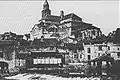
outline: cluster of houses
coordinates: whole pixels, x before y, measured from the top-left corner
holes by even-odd
[[[75,14],[73,13],[72,13],[65,15],[63,11],[60,11],[60,15],[53,15],[51,14],[51,10],[49,9],[49,5],[47,1],[48,0],[45,0],[44,5],[43,3],[42,17],[39,21],[39,24],[35,24],[35,25],[32,29],[30,33],[30,39],[34,41],[34,42],[38,40],[41,41],[37,43],[44,42],[44,41],[46,42],[48,41],[49,43],[47,44],[52,45],[45,48],[41,48],[41,46],[38,47],[41,49],[51,51],[53,48],[53,50],[56,49],[60,52],[61,51],[65,52],[69,52],[69,56],[68,57],[70,58],[71,62],[76,62],[81,61],[92,60],[100,56],[109,54],[110,56],[115,58],[115,60],[119,60],[120,50],[120,44],[114,41],[114,39],[112,40],[106,37],[105,36],[100,29],[101,28],[96,27],[91,24],[83,22],[81,18]],[[118,32],[120,31],[118,27]],[[52,42],[49,42],[50,41]]]
[[[28,54],[32,51],[49,52],[54,52],[67,53],[65,59],[66,57],[66,63],[76,63],[84,61],[93,60],[98,57],[105,55],[108,55],[112,57],[116,60],[120,61],[120,39],[118,39],[120,32],[120,28],[118,28],[113,34],[111,33],[110,32],[109,36],[105,36],[100,29],[100,28],[97,27],[92,25],[93,24],[86,23],[78,16],[76,14],[72,13],[65,15],[63,11],[60,11],[60,15],[53,15],[52,16],[51,11],[49,8],[49,4],[47,0],[45,0],[44,5],[43,3],[42,17],[39,21],[39,23],[34,25],[34,26],[30,32],[30,34],[20,35],[10,32],[6,32],[6,33],[0,35],[0,62],[3,61],[7,62],[9,65],[9,69],[11,69],[15,67],[24,66],[25,64],[25,59],[27,55]]]

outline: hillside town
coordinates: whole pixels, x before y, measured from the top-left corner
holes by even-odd
[[[109,33],[108,35],[104,35],[101,30],[101,29],[96,26],[93,26],[94,23],[87,23],[83,21],[81,17],[80,17],[74,13],[64,14],[64,11],[60,11],[60,15],[56,15],[52,14],[47,0],[45,0],[43,4],[43,10],[41,11],[42,15],[41,19],[38,22],[40,23],[34,25],[30,32],[26,34],[23,34],[19,35],[15,33],[11,32],[5,32],[4,34],[0,34],[0,71],[1,79],[3,75],[3,77],[16,75],[21,73],[25,73],[23,75],[27,74],[27,72],[28,72],[32,73],[34,68],[37,68],[37,71],[41,69],[38,68],[43,68],[43,71],[39,74],[44,73],[44,71],[50,66],[55,67],[55,69],[60,73],[66,70],[66,72],[67,76],[69,76],[67,72],[72,73],[81,73],[78,75],[81,75],[89,77],[89,79],[84,79],[87,80],[91,80],[92,76],[99,77],[103,75],[108,77],[105,79],[93,79],[96,80],[120,80],[118,79],[117,78],[120,77],[120,71],[119,73],[120,65],[120,28],[118,28],[114,31],[110,32]],[[80,79],[63,79],[64,80],[83,80],[82,78],[78,77]],[[117,77],[116,79],[106,79],[112,76]],[[85,69],[81,68],[81,66],[86,66],[86,68]],[[32,80],[43,80],[43,79],[29,79]],[[56,68],[62,68],[62,71],[58,71],[60,70]],[[79,67],[80,65],[81,70],[75,68]],[[73,70],[67,70],[65,69],[70,69],[70,68]],[[22,80],[28,80],[26,79],[19,79]],[[45,79],[44,80],[48,80],[49,79]]]

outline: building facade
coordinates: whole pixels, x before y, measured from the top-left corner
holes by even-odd
[[[106,44],[102,43],[104,44],[88,44],[84,45],[84,48],[85,60],[92,60],[101,56],[104,55],[109,54],[107,52],[108,48]]]
[[[114,58],[114,60],[120,60],[120,44],[117,44],[110,42],[108,44],[107,42],[108,48],[108,52],[110,56]]]
[[[46,43],[48,42],[44,42],[45,40],[50,39],[54,41],[55,38],[56,40],[61,43],[58,46],[58,43],[56,48],[56,46],[52,46],[57,50],[54,51],[59,51],[59,49],[61,49],[67,52],[69,52],[69,56],[70,62],[76,62],[88,60],[88,55],[90,59],[95,59],[93,58],[97,57],[96,51],[92,51],[95,49],[93,48],[97,48],[97,45],[92,45],[92,46],[80,44],[78,44],[84,41],[84,40],[88,40],[95,39],[102,36],[102,32],[101,32],[100,28],[93,26],[92,24],[86,23],[83,20],[82,22],[82,18],[73,13],[67,14],[65,15],[63,11],[60,11],[60,15],[53,15],[51,14],[51,10],[49,8],[49,3],[45,0],[44,5],[43,3],[42,17],[39,21],[39,23],[37,24],[35,24],[30,33],[30,39],[34,42],[38,39],[39,41],[43,40],[43,42]],[[45,48],[40,48],[40,46],[39,45],[39,50],[46,51],[44,50],[50,51],[51,46],[43,47]],[[92,52],[91,53],[87,53],[86,48],[90,47]],[[100,53],[99,57],[101,55]],[[68,46],[69,44],[69,48]],[[70,46],[71,45],[73,46]]]
[[[53,15],[51,14],[51,10],[49,8],[49,2],[48,4],[47,0],[45,0],[44,5],[43,3],[42,17],[39,21],[39,24],[35,24],[30,33],[31,40],[38,39],[40,39],[42,35],[43,36],[45,37],[43,38],[53,38],[53,37],[55,38],[62,39],[70,37],[72,38],[76,38],[77,40],[92,39],[96,38],[97,37],[102,35],[102,33],[100,29],[101,28],[98,28],[92,25],[93,24],[86,23],[82,21],[82,18],[81,18],[75,14],[73,13],[72,13],[65,15],[63,11],[60,11],[60,15],[56,16],[58,15]]]

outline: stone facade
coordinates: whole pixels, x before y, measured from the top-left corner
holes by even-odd
[[[35,24],[35,25],[32,29],[30,33],[30,36],[31,40],[40,39],[44,38],[45,39],[55,39],[62,42],[62,43],[58,46],[63,45],[64,49],[62,49],[69,52],[69,58],[72,60],[78,59],[79,61],[92,60],[100,56],[109,54],[116,56],[114,55],[119,55],[119,52],[113,54],[113,52],[109,50],[108,49],[109,45],[104,41],[108,41],[103,39],[106,38],[102,33],[102,32],[99,27],[93,26],[93,25],[89,23],[85,23],[80,17],[73,13],[72,13],[65,15],[63,11],[60,11],[60,15],[59,16],[53,15],[51,15],[51,10],[49,9],[49,5],[47,1],[48,0],[45,0],[44,5],[43,3],[42,17],[39,21],[39,24]],[[74,44],[84,43],[79,45],[85,47],[80,49],[71,50],[72,46],[70,49],[70,47],[66,48],[64,44],[67,44],[65,43],[69,44],[73,43]],[[50,48],[49,46],[48,50]],[[110,46],[111,47],[114,45]],[[58,49],[57,47],[56,49]],[[95,42],[97,43],[94,43]],[[86,44],[87,43],[89,44]]]
[[[100,29],[101,28],[98,28],[94,26],[91,24],[86,23],[82,21],[82,18],[81,18],[75,14],[73,13],[69,13],[71,14],[64,15],[64,13],[65,12],[61,11],[59,16],[53,15],[51,15],[51,10],[49,9],[49,5],[47,1],[48,0],[45,0],[44,5],[43,3],[42,17],[39,21],[39,24],[35,24],[35,25],[32,29],[30,33],[31,40],[33,40],[37,38],[38,39],[40,39],[42,35],[43,36],[46,38],[52,38],[54,34],[55,35],[57,35],[53,37],[57,38],[62,39],[70,37],[75,38],[79,40],[89,39],[93,39],[97,37],[102,35],[102,33]]]
[[[44,40],[47,39],[54,39],[63,42],[56,46],[59,46],[64,45],[62,46],[63,48],[61,49],[69,52],[69,56],[68,56],[71,61],[72,62],[76,62],[88,60],[87,57],[88,53],[86,53],[86,49],[88,45],[84,45],[84,50],[83,48],[78,48],[81,46],[83,46],[83,44],[78,44],[82,42],[80,41],[95,39],[102,36],[102,32],[101,32],[100,28],[96,27],[91,24],[83,22],[81,18],[75,14],[73,13],[72,13],[65,15],[63,11],[60,11],[60,15],[59,16],[53,15],[51,15],[51,10],[49,9],[49,5],[47,1],[48,0],[45,0],[44,5],[43,3],[42,18],[39,20],[39,24],[35,24],[30,33],[30,36],[31,40],[35,41],[35,39],[39,39],[40,40],[44,38]],[[46,51],[44,50],[51,51],[50,46],[46,48],[40,48],[39,46],[39,50]],[[94,56],[93,55],[96,54],[94,50],[91,54],[92,55],[93,57],[91,58],[92,60]],[[73,45],[73,47],[72,46],[70,47],[65,47],[64,43],[65,44],[69,45]],[[56,49],[55,51],[61,48],[57,47],[57,49],[54,45],[54,49],[55,47]],[[72,48],[75,47],[74,45],[77,45],[76,49]]]

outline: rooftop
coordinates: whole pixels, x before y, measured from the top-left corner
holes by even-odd
[[[44,20],[56,21],[60,21],[60,16],[52,15],[48,15],[42,18]]]
[[[72,18],[73,20],[77,20],[81,21],[82,19],[80,17],[73,13],[72,13],[65,15],[62,20],[69,19],[67,18]]]

